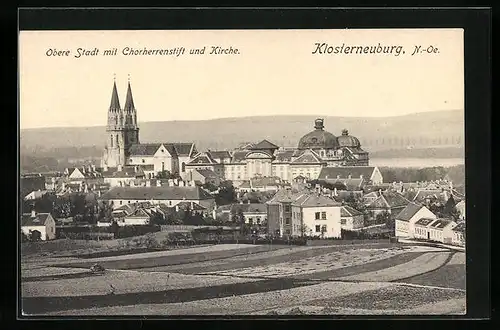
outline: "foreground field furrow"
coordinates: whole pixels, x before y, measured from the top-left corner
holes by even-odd
[[[87,268],[69,268],[47,267],[41,267],[37,268],[29,268],[21,270],[21,280],[24,281],[28,280],[30,278],[35,278],[55,276],[59,275],[68,274],[80,274],[84,272],[88,272],[90,270]]]
[[[184,264],[178,265],[147,268],[141,268],[141,271],[158,271],[177,272],[185,274],[194,274],[207,271],[216,270],[228,270],[236,267],[237,268],[248,267],[243,265],[262,265],[263,262],[276,263],[283,262],[283,260],[288,260],[292,258],[301,258],[305,256],[321,254],[324,250],[328,252],[332,250],[332,248],[326,247],[306,247],[301,246],[290,248],[286,247],[263,252],[256,254],[249,254],[231,257],[223,259],[189,264]]]
[[[247,246],[237,249],[221,249],[217,251],[202,251],[192,254],[192,250],[188,249],[176,251],[167,251],[159,253],[155,252],[155,256],[149,256],[141,259],[139,255],[133,255],[133,258],[127,259],[123,258],[124,256],[104,258],[107,259],[98,263],[107,269],[144,269],[163,266],[185,264],[194,263],[227,258],[239,255],[244,255],[269,251],[269,249],[280,249],[284,247],[277,246],[269,247],[268,246]],[[95,264],[96,260],[90,260],[61,264],[57,264],[58,267],[69,267],[88,268]],[[179,252],[181,251],[186,252],[179,254],[172,254],[168,252]]]
[[[23,282],[21,286],[23,297],[72,297],[98,295],[106,295],[113,291],[116,295],[131,293],[151,292],[202,287],[208,287],[234,283],[251,282],[257,280],[216,276],[198,276],[178,274],[160,273],[151,273],[132,271],[109,271],[103,275],[93,275],[88,273],[85,277],[74,278],[70,273],[67,279],[59,279],[41,283],[39,281],[27,282]]]
[[[466,258],[465,253],[461,252],[456,252],[447,264],[448,265],[465,265],[466,263]]]
[[[408,309],[401,311],[406,315],[462,315],[466,314],[466,297],[460,297],[462,298],[450,299],[437,302],[421,305],[414,308]]]
[[[450,255],[448,252],[440,252],[438,253],[426,253],[406,263],[375,271],[362,273],[357,275],[348,276],[337,278],[340,280],[365,281],[373,281],[388,282],[406,278],[428,272],[436,269],[442,266],[447,262]]]
[[[400,285],[393,285],[375,290],[371,290],[346,296],[330,297],[326,299],[319,299],[309,302],[309,304],[339,308],[367,309],[384,310],[401,310],[412,309],[420,305],[438,302],[449,299],[464,298],[466,292],[454,290],[444,290],[435,288],[415,287]]]
[[[313,249],[305,249],[294,252],[294,249],[285,249],[288,253],[276,256],[271,256],[268,258],[256,258],[261,256],[255,255],[252,259],[229,262],[225,259],[221,261],[221,264],[201,266],[194,264],[189,268],[179,269],[178,272],[185,274],[200,274],[198,273],[208,274],[241,275],[241,268],[250,269],[255,270],[251,273],[257,277],[265,275],[258,272],[263,269],[266,271],[277,264],[296,262],[300,262],[312,257],[318,258],[330,254],[334,248],[328,247],[327,248]]]
[[[370,261],[366,263],[353,266],[349,266],[337,269],[312,273],[314,274],[306,274],[293,276],[293,278],[300,279],[323,280],[338,279],[343,277],[355,275],[363,273],[382,270],[393,266],[406,263],[424,254],[423,252],[411,252],[407,253],[403,253],[394,255],[387,258],[374,261]]]
[[[287,306],[292,306],[320,297],[329,297],[341,295],[348,295],[373,289],[386,287],[392,285],[387,283],[368,283],[364,284],[344,283],[323,283],[315,285],[249,294],[232,296],[221,298],[209,299],[177,303],[143,304],[139,302],[134,306],[107,307],[103,306],[99,308],[83,309],[75,309],[53,313],[55,315],[111,315],[115,314],[154,315],[226,315],[249,314],[253,311],[274,308],[279,308]],[[261,281],[254,284],[260,285]]]
[[[450,265],[449,263],[444,266],[437,269],[431,272],[419,275],[409,278],[403,280],[400,282],[415,284],[426,285],[430,283],[436,286],[445,286],[451,288],[461,289],[466,290],[466,270],[465,265],[454,264]]]
[[[356,250],[344,250],[319,254],[315,251],[316,255],[306,258],[300,258],[300,253],[294,255],[294,258],[281,259],[281,263],[270,264],[269,260],[264,260],[260,263],[248,264],[232,264],[230,270],[224,270],[220,269],[213,271],[204,268],[204,274],[215,274],[254,277],[287,277],[304,276],[320,272],[323,273],[340,269],[378,261],[396,256],[400,254],[404,254],[406,250],[402,249],[358,249]],[[237,266],[245,266],[241,268],[237,268]],[[274,260],[279,261],[279,259]]]
[[[216,285],[212,285],[206,284],[201,287],[197,287],[157,291],[146,291],[126,293],[99,295],[69,296],[44,296],[28,297],[23,294],[22,307],[24,312],[32,315],[63,310],[80,309],[86,309],[98,306],[104,307],[109,306],[120,306],[150,304],[179,303],[184,304],[189,302],[207,300],[218,298],[230,297],[255,293],[265,292],[269,293],[278,290],[287,290],[303,286],[312,285],[309,283],[301,282],[297,282],[289,280],[262,280],[260,281],[250,281],[242,283],[236,283]]]

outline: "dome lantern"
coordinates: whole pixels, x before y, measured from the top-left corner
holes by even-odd
[[[324,128],[324,120],[320,118],[319,118],[315,120],[315,124],[314,128],[318,130],[323,130]]]
[[[345,136],[349,135],[348,134],[348,130],[347,129],[343,129],[342,131],[342,135]]]

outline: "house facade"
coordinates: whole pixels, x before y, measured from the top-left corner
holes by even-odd
[[[50,213],[38,213],[33,211],[30,213],[22,214],[21,219],[21,230],[26,236],[31,237],[36,232],[38,232],[42,241],[51,240],[56,238],[56,223],[54,219]]]
[[[305,193],[297,197],[292,203],[292,227],[291,236],[313,236],[325,238],[341,238],[341,204],[328,197],[322,195],[314,192]]]
[[[416,222],[422,218],[437,219],[437,216],[429,210],[426,206],[413,203],[409,203],[395,218],[395,237],[405,237],[410,238],[414,237],[414,226]]]
[[[347,205],[341,206],[341,228],[347,230],[355,230],[360,229],[364,227],[364,214],[359,211]]]

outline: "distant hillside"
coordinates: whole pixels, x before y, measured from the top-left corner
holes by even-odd
[[[245,141],[257,141],[265,138],[278,145],[296,146],[300,137],[312,130],[315,114],[304,116],[265,116],[238,118],[228,118],[199,121],[176,121],[140,123],[140,142],[174,142],[178,141],[195,142],[199,150],[210,149],[230,149]],[[463,146],[464,126],[463,111],[439,111],[394,117],[376,118],[336,117],[325,117],[325,129],[336,135],[340,135],[343,128],[348,129],[350,134],[358,137],[365,148],[369,151],[404,148],[409,145],[419,147],[437,146],[441,145],[454,146]],[[54,128],[31,129],[22,130],[20,135],[22,152],[31,152],[35,150],[65,147],[95,147],[99,150],[103,148],[106,136],[105,127],[96,127]]]

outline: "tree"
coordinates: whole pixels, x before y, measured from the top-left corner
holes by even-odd
[[[41,239],[41,232],[37,230],[33,230],[32,232],[31,230],[30,241],[35,242],[40,241]]]
[[[300,229],[301,237],[307,236],[305,235],[310,231],[308,227],[308,226],[303,223],[300,225]]]
[[[391,216],[391,215],[388,211],[384,211],[384,212],[377,214],[376,219],[376,223],[381,224],[387,224],[385,225],[389,227],[387,228],[394,228],[394,221]]]
[[[115,239],[119,237],[119,226],[116,221],[112,221],[110,228],[110,230],[114,235],[114,237]]]
[[[210,182],[206,182],[206,183],[202,185],[202,189],[203,188],[209,191],[209,192],[213,192],[218,190],[219,188],[212,183]]]
[[[24,242],[22,243],[29,241],[29,237],[21,230],[21,242]]]
[[[218,193],[215,197],[216,204],[220,206],[221,205],[227,205],[236,202],[236,192],[234,187],[232,183],[232,181],[224,181],[220,184]]]

